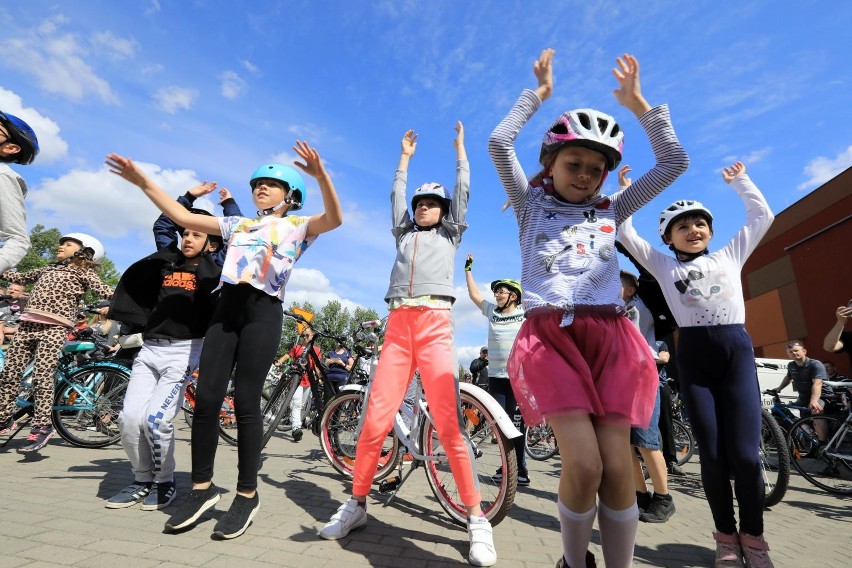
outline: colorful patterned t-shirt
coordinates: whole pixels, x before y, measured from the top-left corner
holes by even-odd
[[[284,301],[285,286],[289,278],[294,264],[316,237],[306,237],[307,227],[309,218],[289,215],[283,218],[272,216],[266,216],[256,219],[241,217],[220,217],[218,220],[223,239],[227,240],[228,246],[221,277],[221,284],[237,284],[246,283]]]

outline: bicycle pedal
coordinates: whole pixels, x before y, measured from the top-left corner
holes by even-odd
[[[379,493],[388,493],[396,490],[400,486],[401,478],[398,476],[397,476],[384,480],[379,483]]]

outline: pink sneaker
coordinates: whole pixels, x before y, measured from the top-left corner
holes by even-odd
[[[740,540],[736,534],[729,534],[717,532],[713,532],[713,537],[716,542],[716,551],[714,564],[714,568],[744,568],[743,555],[740,546]]]
[[[741,532],[739,535],[739,541],[746,561],[749,568],[774,568],[774,565],[769,557],[769,546],[762,536],[753,536]]]

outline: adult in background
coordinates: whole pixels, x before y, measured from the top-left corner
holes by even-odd
[[[0,274],[15,266],[24,256],[31,246],[26,224],[26,216],[24,200],[27,192],[27,185],[24,179],[6,164],[11,163],[26,165],[31,163],[39,151],[37,136],[30,126],[20,118],[0,111],[0,241],[4,242],[0,250]]]
[[[479,356],[470,363],[469,371],[471,372],[473,384],[487,390],[489,382],[489,370],[488,372],[489,354],[488,347],[486,346],[481,348]]]
[[[824,340],[823,346],[826,351],[831,352],[846,352],[849,357],[850,365],[850,369],[852,369],[852,330],[844,330],[845,325],[852,317],[852,299],[844,306],[839,306],[836,310],[836,322],[833,328],[829,331]]]

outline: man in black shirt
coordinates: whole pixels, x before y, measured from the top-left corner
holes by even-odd
[[[472,375],[473,384],[487,390],[488,382],[488,348],[482,346],[479,357],[473,360],[470,365],[470,371]]]

